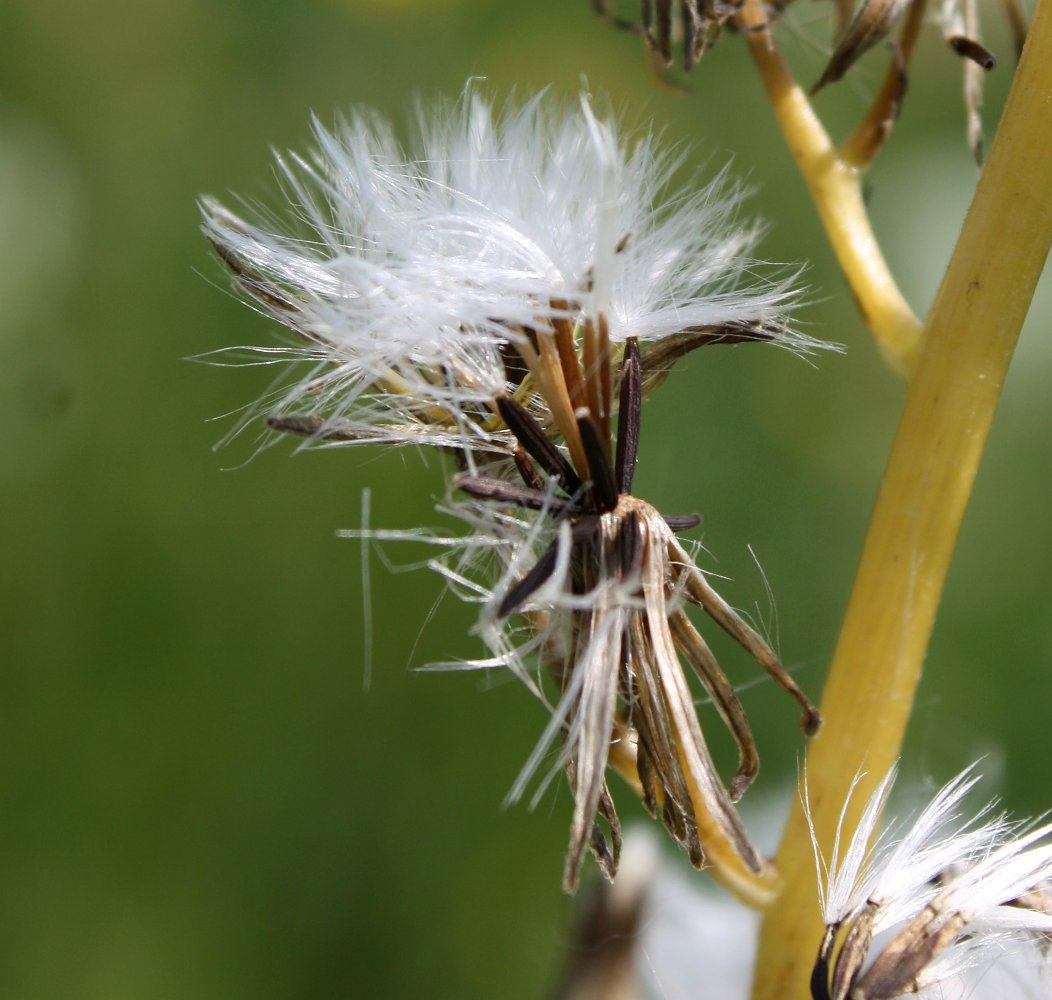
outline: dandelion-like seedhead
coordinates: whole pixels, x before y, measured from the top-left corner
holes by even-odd
[[[887,1000],[914,992],[933,997],[947,997],[952,983],[964,993],[972,987],[969,971],[985,969],[1003,954],[1011,953],[1011,962],[1021,982],[1037,982],[1044,976],[1044,996],[1049,985],[1047,957],[1048,934],[1052,934],[1052,907],[1046,889],[1052,874],[1052,824],[1032,825],[1012,821],[989,805],[969,815],[961,807],[979,779],[973,766],[945,785],[911,822],[877,836],[877,823],[895,778],[894,768],[878,785],[846,847],[843,843],[843,813],[830,858],[824,858],[812,833],[819,878],[819,895],[825,931],[810,983],[814,1000]]]
[[[699,518],[665,516],[632,494],[644,400],[683,354],[707,344],[766,340],[804,353],[821,345],[789,329],[785,311],[796,299],[792,275],[766,278],[747,256],[759,230],[736,221],[740,191],[724,176],[692,193],[669,192],[678,159],[660,151],[651,135],[624,140],[615,121],[598,117],[587,98],[568,109],[546,94],[497,111],[472,87],[459,102],[419,109],[415,144],[404,150],[378,117],[354,112],[331,133],[316,123],[313,155],[278,157],[300,230],[291,234],[269,221],[247,222],[209,199],[203,203],[206,233],[249,300],[289,328],[299,340],[285,355],[307,372],[264,402],[270,431],[300,434],[309,443],[382,443],[438,446],[457,466],[443,506],[469,528],[462,546],[436,565],[460,594],[483,604],[478,628],[493,655],[470,665],[511,669],[552,711],[546,731],[512,793],[519,795],[555,739],[576,800],[564,884],[575,886],[583,853],[590,846],[608,875],[616,869],[620,831],[606,776],[609,763],[621,770],[699,867],[706,859],[731,883],[765,875],[766,863],[750,842],[733,804],[757,774],[757,750],[738,698],[683,605],[694,603],[733,637],[800,703],[807,732],[818,727],[818,715],[764,640],[717,595],[678,536]],[[716,771],[698,723],[684,662],[711,696],[740,748],[739,772],[727,783]]]

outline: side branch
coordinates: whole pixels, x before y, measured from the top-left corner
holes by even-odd
[[[888,364],[905,376],[911,375],[915,365],[923,328],[902,295],[887,266],[873,232],[863,200],[859,170],[840,156],[829,136],[817,118],[808,99],[777,50],[760,0],[746,0],[740,15],[744,34],[787,144],[808,187],[834,251],[863,316]]]

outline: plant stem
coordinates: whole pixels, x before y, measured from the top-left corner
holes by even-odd
[[[899,290],[887,266],[873,232],[862,196],[860,168],[840,155],[775,46],[760,0],[746,0],[741,13],[742,28],[787,144],[810,191],[831,244],[866,323],[888,363],[903,375],[911,374],[916,361],[922,327]]]
[[[994,143],[926,329],[923,350],[909,392],[876,506],[822,701],[825,729],[811,742],[807,770],[812,816],[819,841],[827,853],[849,784],[860,766],[867,770],[845,819],[845,830],[852,831],[868,795],[898,755],[952,552],[1013,349],[1052,241],[1052,188],[1049,184],[1052,139],[1052,0],[1040,0]],[[821,937],[811,847],[802,807],[795,808],[777,860],[786,886],[777,904],[769,910],[762,935],[754,997],[759,1000],[807,997],[810,969]]]

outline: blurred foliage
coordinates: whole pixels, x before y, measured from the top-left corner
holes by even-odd
[[[774,260],[809,260],[807,332],[846,344],[848,354],[807,363],[764,348],[717,348],[692,356],[646,410],[638,491],[663,509],[703,512],[707,567],[727,576],[726,595],[767,623],[805,688],[818,694],[903,393],[880,363],[854,312],[741,46],[727,37],[677,94],[654,84],[635,39],[600,24],[581,2],[194,0],[139,3],[12,0],[0,10],[0,607],[0,996],[25,998],[542,997],[556,980],[570,907],[558,886],[570,805],[565,790],[549,791],[536,810],[499,805],[542,726],[542,709],[504,679],[413,673],[412,666],[477,652],[469,611],[446,599],[435,576],[371,565],[375,675],[364,692],[361,549],[334,532],[359,525],[362,487],[372,488],[373,523],[394,528],[433,523],[442,470],[419,455],[347,450],[295,455],[280,446],[254,458],[251,432],[214,454],[227,414],[265,389],[268,371],[212,369],[183,359],[227,345],[267,343],[275,331],[233,298],[197,227],[195,200],[202,192],[271,200],[270,147],[303,147],[309,119],[361,101],[400,116],[413,94],[458,93],[469,75],[487,76],[495,89],[607,90],[629,119],[691,146],[687,166],[711,174],[730,158],[756,191],[751,207],[772,222],[763,250]],[[1049,770],[1043,744],[1052,645],[1049,492],[1049,299],[1044,289],[1024,335],[945,597],[910,744],[907,772],[942,780],[982,752],[1004,765],[996,789],[1021,813],[1048,808]],[[894,268],[917,309],[930,303],[974,182],[959,98],[959,68],[934,32],[922,49],[900,127],[872,172],[872,208]],[[793,706],[767,682],[745,691],[765,762],[760,787],[785,787],[802,750]],[[821,94],[818,105],[843,132],[862,111],[887,55],[878,52],[846,83]],[[806,4],[783,32],[808,80],[830,47],[823,10]],[[994,121],[1010,75],[1007,62],[991,76],[987,120]],[[728,650],[733,676],[750,681],[755,669]],[[411,564],[423,554],[386,546],[394,563]],[[776,595],[776,617],[749,545]]]

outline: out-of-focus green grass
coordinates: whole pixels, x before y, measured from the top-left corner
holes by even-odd
[[[776,595],[778,645],[806,688],[818,694],[903,391],[879,364],[848,299],[740,46],[731,37],[706,59],[684,96],[655,87],[634,40],[594,21],[585,1],[336,3],[180,0],[147,4],[14,1],[0,15],[0,995],[19,998],[540,997],[556,980],[570,910],[558,884],[570,803],[564,789],[548,793],[537,810],[499,805],[543,724],[542,712],[515,684],[412,673],[413,665],[477,653],[469,611],[448,598],[427,618],[442,589],[433,575],[372,567],[375,676],[364,693],[359,544],[334,535],[359,523],[362,487],[372,488],[373,524],[396,528],[435,523],[442,468],[418,455],[349,450],[293,456],[280,447],[254,458],[251,434],[214,454],[226,423],[208,421],[250,401],[269,384],[270,371],[213,369],[183,359],[228,345],[271,343],[276,331],[234,300],[197,227],[195,200],[203,192],[268,199],[275,189],[268,149],[306,144],[309,119],[361,101],[400,115],[413,94],[458,93],[469,75],[486,75],[496,91],[606,89],[630,119],[692,144],[689,165],[712,173],[731,158],[757,191],[751,206],[772,222],[763,250],[772,260],[810,260],[807,332],[847,344],[848,354],[807,363],[776,351],[745,347],[692,355],[646,410],[638,490],[665,510],[702,511],[709,567],[728,576],[727,596],[767,620],[773,613],[747,547],[752,545]],[[1024,337],[955,563],[922,690],[906,770],[940,779],[987,751],[1009,805],[1023,812],[1047,808],[1050,788],[1044,741],[1050,647],[1049,303],[1045,293]],[[930,302],[975,176],[964,142],[955,59],[928,39],[899,130],[872,175],[872,208],[896,270],[918,309]],[[793,777],[801,746],[792,706],[768,683],[745,692],[765,760],[761,784],[776,789]],[[860,113],[880,60],[864,77],[818,99],[841,129]],[[825,28],[801,22],[799,57],[817,69]],[[1006,67],[991,77],[991,116],[1005,93]],[[729,651],[734,678],[750,680],[755,668]],[[424,553],[387,548],[393,559],[410,564]]]

